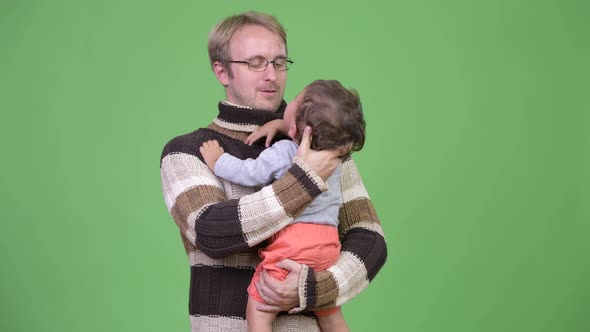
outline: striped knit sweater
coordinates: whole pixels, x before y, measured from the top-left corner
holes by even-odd
[[[270,185],[260,188],[243,187],[216,177],[208,168],[199,152],[200,145],[207,140],[217,139],[225,151],[241,159],[257,157],[264,148],[263,144],[248,146],[242,142],[250,133],[266,122],[282,117],[286,105],[284,102],[276,113],[259,111],[223,103],[219,104],[219,114],[209,126],[175,138],[168,142],[161,155],[161,178],[165,203],[180,232],[191,265],[189,308],[192,331],[247,331],[245,316],[247,297],[246,290],[259,259],[257,253],[258,245],[284,227],[327,187],[324,181],[302,161],[296,160],[285,175]],[[302,271],[299,284],[300,306],[294,310],[297,314],[279,315],[274,323],[274,331],[319,331],[315,318],[309,310],[324,309],[343,304],[362,291],[374,277],[386,260],[386,246],[381,226],[354,162],[350,158],[342,164],[341,182],[343,201],[339,214],[339,231],[342,244],[341,256],[335,265],[324,271],[317,272],[305,266]]]

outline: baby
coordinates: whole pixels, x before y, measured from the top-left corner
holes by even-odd
[[[266,149],[255,159],[242,160],[225,153],[216,140],[205,142],[199,149],[207,165],[218,177],[245,186],[264,186],[281,177],[291,166],[305,127],[312,127],[311,148],[315,150],[340,149],[346,151],[342,158],[347,158],[351,152],[361,150],[365,140],[365,124],[360,99],[356,91],[344,88],[337,80],[317,80],[308,85],[286,108],[283,120],[275,120],[266,124],[250,135],[245,142],[250,145],[262,137],[266,137]],[[340,254],[340,246],[338,228],[338,215],[342,199],[340,180],[340,168],[339,166],[327,180],[329,190],[320,195],[297,217],[287,226],[269,238],[268,245],[259,251],[262,261],[257,267],[253,278],[248,289],[249,296],[246,315],[249,331],[270,331],[276,314],[256,310],[257,302],[264,303],[255,286],[259,279],[261,271],[265,269],[276,279],[283,280],[288,272],[275,266],[280,261],[287,258],[309,266],[317,271],[325,270],[336,262]],[[315,311],[322,332],[349,330],[339,307]],[[288,135],[292,140],[280,140],[268,147],[273,137],[279,132]]]

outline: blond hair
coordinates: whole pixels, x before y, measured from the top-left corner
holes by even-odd
[[[285,46],[285,50],[287,50],[287,40],[286,31],[274,16],[268,14],[251,11],[231,16],[226,18],[213,27],[209,34],[208,43],[208,48],[210,63],[213,69],[214,62],[219,61],[226,70],[231,78],[233,74],[229,65],[230,55],[230,41],[234,34],[241,28],[248,25],[253,25],[262,27],[267,29],[274,33],[281,38]]]

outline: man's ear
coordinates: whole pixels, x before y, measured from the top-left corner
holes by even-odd
[[[229,74],[228,72],[221,62],[217,61],[216,60],[213,64],[213,70],[218,81],[225,87],[227,87],[229,83]]]

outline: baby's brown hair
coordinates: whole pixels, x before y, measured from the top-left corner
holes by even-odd
[[[298,106],[295,119],[297,130],[296,141],[300,143],[304,128],[308,125],[312,127],[312,138],[311,149],[318,150],[333,149],[350,146],[349,152],[343,155],[342,160],[353,152],[361,150],[365,141],[365,121],[363,116],[362,105],[358,93],[353,89],[346,89],[337,80],[316,80],[305,88],[302,100]]]

